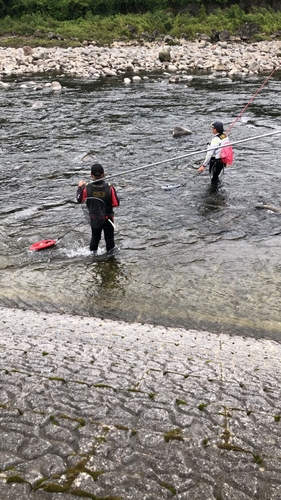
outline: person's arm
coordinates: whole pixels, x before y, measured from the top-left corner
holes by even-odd
[[[211,157],[215,155],[215,152],[220,143],[220,141],[218,137],[216,135],[212,140],[210,145],[207,148],[207,153],[204,161],[202,165],[197,170],[199,173],[204,171],[207,165],[208,166],[209,165]]]
[[[87,197],[87,194],[86,185],[85,181],[81,180],[79,183],[77,188],[76,199],[78,203],[83,203]]]

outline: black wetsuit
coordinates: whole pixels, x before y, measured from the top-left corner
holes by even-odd
[[[85,186],[78,186],[76,198],[79,204],[87,199],[92,197],[101,199],[106,204],[105,213],[105,220],[100,227],[95,227],[91,226],[92,235],[90,243],[90,251],[97,251],[99,243],[101,239],[101,235],[103,230],[106,246],[107,253],[115,247],[114,236],[114,216],[113,207],[119,206],[119,199],[114,187],[103,180],[90,183]],[[89,203],[89,211],[91,216],[91,206]]]

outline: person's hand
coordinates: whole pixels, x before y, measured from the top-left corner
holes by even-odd
[[[203,165],[201,165],[197,170],[198,173],[204,172],[206,167]]]
[[[85,185],[85,181],[84,180],[80,180],[78,184],[79,187],[81,187]]]

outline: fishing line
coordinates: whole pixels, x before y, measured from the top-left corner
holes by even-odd
[[[203,150],[199,150],[193,151],[181,156],[164,160],[154,163],[129,170],[115,174],[111,175],[110,178],[117,176],[122,175],[140,170],[145,168],[149,168],[155,166],[168,162],[177,160],[191,156],[194,154],[204,153],[207,152],[207,148]],[[270,74],[256,92],[237,117],[226,131],[227,136],[229,132],[248,107],[275,72],[281,65],[281,63],[277,66],[276,66]],[[255,139],[261,137],[265,137],[268,135],[273,135],[274,133],[270,134],[258,136],[251,138],[245,140]],[[234,145],[245,141],[241,140],[243,141],[238,141],[230,143],[230,145]],[[220,146],[215,149],[219,149],[224,146]],[[99,182],[97,180],[92,182]],[[275,132],[278,133],[280,132]]]
[[[226,132],[226,134],[227,136],[229,132],[245,111],[253,100],[254,100],[257,95],[265,85],[274,73],[280,66],[281,64],[279,64],[279,65],[275,67],[271,73],[266,79],[263,83],[255,93],[250,100],[239,114],[232,124],[231,125]]]
[[[154,166],[188,157],[193,155],[200,154],[207,151],[207,149],[202,150],[192,151],[180,156],[168,159],[157,162],[125,171],[111,175],[109,178],[110,179],[117,176],[126,175],[146,168],[150,168]],[[73,230],[84,221],[82,219],[77,225],[70,229],[60,237],[56,239],[42,240],[35,243],[31,245],[30,250],[35,251],[43,250],[53,246],[68,233]],[[235,141],[229,143],[230,145],[234,145],[261,138],[272,136],[281,133],[281,129],[277,131],[273,132]],[[92,182],[100,182],[101,179],[99,179]],[[218,146],[217,149],[219,149],[225,146]],[[201,174],[196,174],[197,176]]]
[[[58,242],[60,240],[64,237],[70,232],[72,231],[77,227],[84,222],[84,219],[82,220],[72,228],[70,229],[61,236],[56,239],[47,239],[36,242],[30,246],[29,250],[34,251],[39,251],[55,246]]]
[[[202,150],[190,152],[185,155],[184,155],[166,160],[163,160],[155,163],[140,167],[116,174],[111,175],[111,177],[113,177],[125,174],[139,170],[145,168],[149,168],[149,167],[158,165],[163,163],[180,159],[196,154],[203,153],[207,151],[207,149]],[[281,67],[281,63],[277,66],[276,66],[270,74],[259,88],[252,97],[227,130],[226,134],[227,136],[229,132],[241,116],[258,94],[265,85],[269,80],[277,69]],[[240,143],[237,141],[233,143],[231,143],[231,145]],[[258,137],[253,137],[253,139],[258,138]],[[261,136],[259,137],[264,137],[265,136]],[[85,158],[83,157],[82,161]],[[92,181],[95,182],[99,182],[97,181]],[[218,148],[215,149],[219,149],[219,146]]]

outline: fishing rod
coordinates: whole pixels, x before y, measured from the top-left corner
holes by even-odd
[[[246,142],[252,140],[270,136],[274,135],[279,134],[281,133],[281,130],[279,130],[274,132],[260,135],[259,136],[255,136],[248,138],[240,140],[239,140],[232,142],[230,142],[226,145],[234,145]],[[215,148],[216,150],[225,147],[225,145],[221,145]],[[161,188],[164,189],[169,190],[169,186],[168,186]],[[205,153],[208,150],[204,150]],[[181,185],[177,186],[175,187],[181,187],[179,186]],[[197,177],[198,177],[198,175],[194,176]],[[173,188],[174,188],[174,186],[170,187]],[[200,152],[202,152],[201,150]]]
[[[111,175],[109,179],[122,175],[126,175],[146,168],[150,168],[161,164],[186,158],[190,156],[205,153],[209,150],[207,149],[191,151],[183,155],[176,157],[164,160],[143,166],[138,167]],[[36,251],[41,250],[53,246],[61,239],[67,234],[74,229],[84,221],[80,221],[74,228],[69,230],[63,235],[55,240],[43,240],[38,242],[31,245],[30,250]],[[280,63],[273,70],[263,83],[255,93],[227,130],[226,135],[227,135],[235,124],[239,119],[250,104],[252,102],[274,73],[281,65]],[[271,133],[265,134],[227,143],[231,146],[253,140],[274,135],[281,133],[281,131],[276,131]],[[224,147],[224,145],[216,147],[216,150]],[[98,182],[101,180],[99,179],[91,181],[94,183]]]
[[[232,128],[242,115],[247,108],[255,98],[271,77],[274,73],[276,70],[280,68],[281,64],[277,65],[259,88],[252,97],[243,109],[236,118],[231,125],[227,130],[226,135],[228,135],[228,134]]]
[[[124,175],[141,170],[142,169],[148,168],[159,165],[165,163],[174,161],[194,155],[208,152],[208,148],[205,149],[201,150],[191,151],[183,155],[177,157],[171,158],[143,166],[138,167],[108,176],[109,180],[110,179],[117,176]],[[226,145],[231,145],[231,146],[260,138],[267,137],[281,133],[281,130],[273,132],[264,134],[256,136],[231,142]],[[220,149],[226,146],[222,145],[215,148]],[[97,182],[101,180],[100,179],[93,181],[93,182]]]
[[[208,151],[208,149],[201,150],[191,151],[183,155],[176,157],[164,160],[147,165],[138,167],[118,173],[112,175],[108,177],[110,179],[117,176],[124,175],[141,170],[141,169],[148,168],[165,163],[177,160]],[[61,239],[67,234],[74,229],[84,221],[82,220],[73,228],[69,230],[63,235],[57,239],[42,240],[35,243],[29,248],[32,251],[39,251],[53,246]],[[273,132],[264,134],[256,136],[231,142],[229,142],[229,145],[234,145],[243,143],[249,141],[279,134],[281,133],[281,130]],[[94,182],[100,182],[101,178],[93,181]],[[215,149],[219,149],[225,146],[219,146]]]
[[[34,251],[38,251],[43,250],[47,248],[49,248],[57,244],[59,240],[60,240],[64,237],[70,232],[72,231],[77,227],[84,222],[84,219],[81,220],[81,221],[72,228],[70,229],[61,236],[56,239],[47,239],[36,242],[30,246],[29,250]]]

